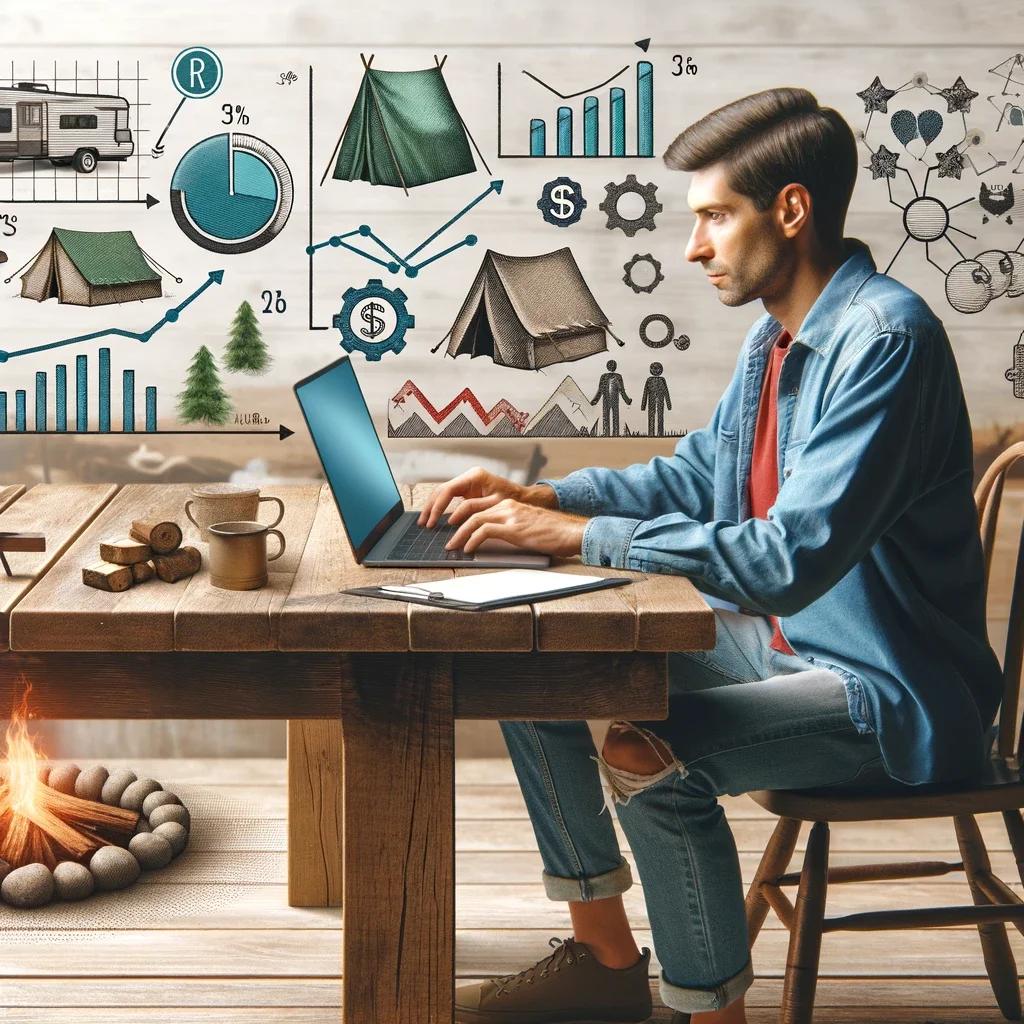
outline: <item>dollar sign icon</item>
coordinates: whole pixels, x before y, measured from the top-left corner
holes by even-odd
[[[567,177],[563,176],[548,182],[544,187],[541,196],[536,205],[540,210],[545,221],[558,227],[566,227],[579,221],[583,211],[587,205],[587,201],[583,196],[580,184]]]
[[[557,207],[557,211],[552,207],[552,214],[561,220],[565,220],[572,216],[575,211],[575,205],[569,197],[574,194],[574,190],[570,187],[560,183],[556,188],[552,190],[551,197],[552,204]]]
[[[360,333],[372,340],[376,338],[385,329],[386,323],[384,319],[375,315],[386,311],[383,304],[370,300],[363,308],[360,314],[362,320],[366,322],[368,327],[360,329]]]

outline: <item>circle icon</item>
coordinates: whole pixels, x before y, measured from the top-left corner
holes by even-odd
[[[621,183],[611,182],[605,185],[606,199],[600,203],[599,207],[607,216],[606,226],[610,231],[618,227],[631,239],[641,227],[652,231],[656,228],[655,215],[663,211],[663,204],[657,201],[656,194],[658,186],[650,182],[645,185],[640,184],[634,174],[627,174],[625,181]],[[643,213],[635,218],[626,218],[619,213],[618,205],[623,196],[628,194],[634,194],[640,198],[644,207]]]
[[[341,346],[348,352],[361,351],[368,361],[379,361],[384,352],[400,353],[405,346],[405,332],[415,327],[415,317],[407,312],[406,305],[407,295],[400,289],[389,289],[384,287],[381,279],[370,279],[364,288],[349,287],[344,293],[342,310],[333,316],[332,325],[341,332]]]
[[[924,242],[934,241],[942,237],[949,225],[949,215],[946,206],[935,197],[921,196],[910,201],[904,210],[903,219],[906,233],[916,240]]]
[[[625,272],[622,279],[637,295],[642,292],[651,293],[660,282],[664,280],[664,276],[661,271],[661,262],[654,258],[652,254],[635,254],[623,267]],[[649,265],[653,273],[650,281],[645,284],[636,281],[634,275],[635,269],[639,263],[645,263]]]
[[[171,70],[172,80],[177,91],[187,98],[200,99],[212,95],[219,87],[223,78],[223,66],[219,57],[211,50],[205,47],[195,46],[187,48],[179,53],[172,63]]]
[[[202,247],[218,253],[237,254],[254,250],[268,243],[282,230],[290,213],[293,200],[293,186],[290,170],[281,155],[262,139],[239,133],[224,133],[201,141],[186,152],[176,167],[171,181],[170,204],[174,218],[185,235]]]
[[[546,183],[543,187],[541,197],[536,204],[546,222],[559,227],[566,227],[578,222],[588,202],[583,196],[580,184],[564,175]]]

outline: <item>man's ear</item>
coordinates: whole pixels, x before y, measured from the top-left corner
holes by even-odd
[[[785,237],[793,238],[810,222],[811,214],[811,196],[804,185],[796,183],[792,183],[783,188],[776,199],[776,215],[781,230]]]

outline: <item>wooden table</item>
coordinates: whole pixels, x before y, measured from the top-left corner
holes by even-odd
[[[478,614],[361,598],[339,593],[346,586],[449,578],[453,570],[364,570],[354,563],[327,485],[267,487],[285,501],[286,553],[272,567],[268,587],[244,593],[212,588],[205,564],[206,548],[182,513],[189,486],[79,484],[0,488],[0,530],[39,530],[47,536],[47,552],[11,552],[12,577],[0,576],[0,700],[13,706],[22,673],[33,684],[29,706],[38,718],[106,718],[287,719],[289,766],[289,904],[308,906],[344,905],[343,1004],[346,1021],[388,1024],[451,1020],[454,983],[454,719],[661,719],[667,716],[666,652],[714,646],[714,613],[685,578],[638,575],[630,587]],[[201,572],[174,585],[153,580],[116,595],[83,586],[81,566],[97,560],[99,540],[123,537],[134,518],[176,519],[205,556]],[[622,574],[569,562],[560,571]],[[429,488],[405,488],[405,501],[420,502]]]

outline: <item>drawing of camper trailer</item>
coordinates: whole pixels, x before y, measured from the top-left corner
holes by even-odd
[[[129,124],[129,102],[121,96],[52,91],[45,83],[21,82],[11,87],[0,87],[0,161],[23,159],[48,159],[56,166],[72,165],[77,172],[89,173],[94,171],[99,160],[125,160],[134,153],[134,144]]]

